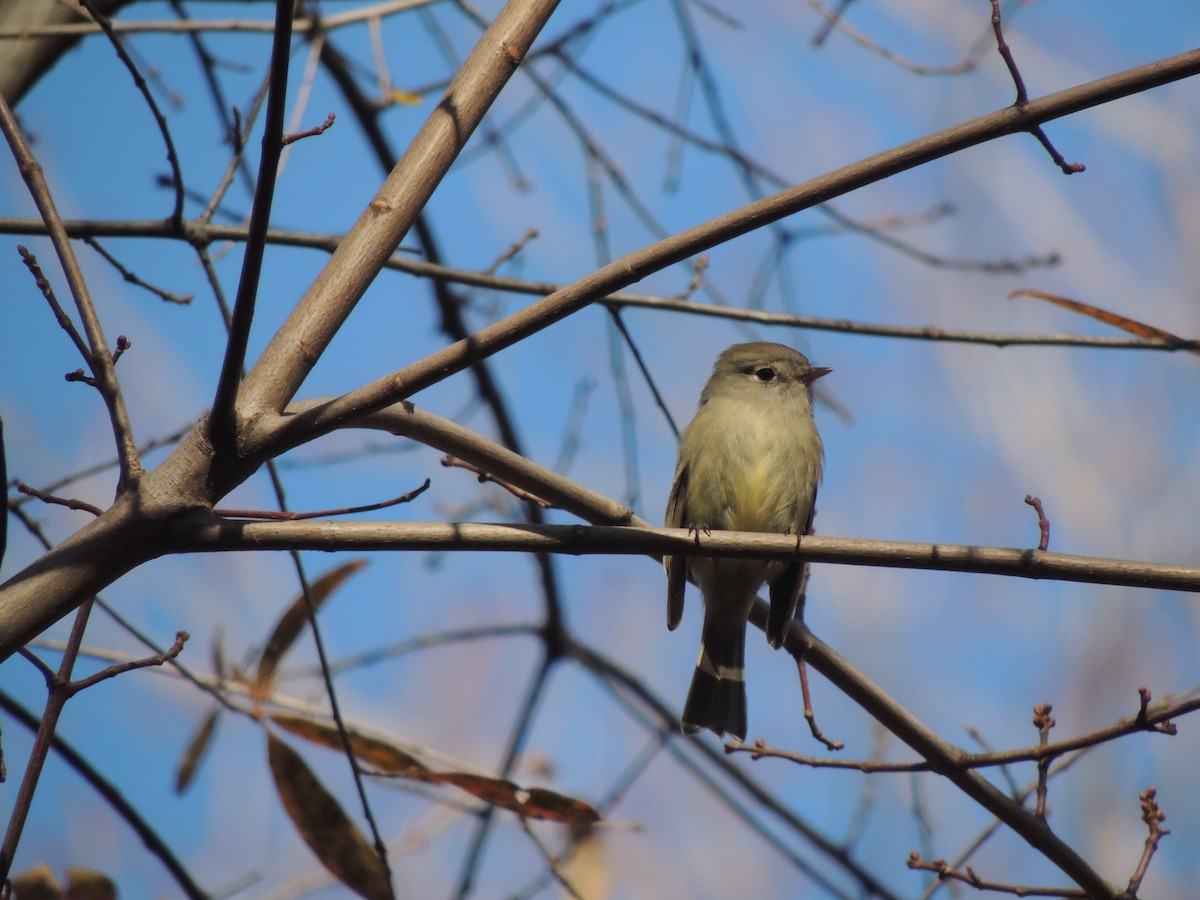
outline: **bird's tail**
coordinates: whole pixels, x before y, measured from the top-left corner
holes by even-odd
[[[682,716],[682,727],[686,733],[693,734],[705,727],[720,737],[727,733],[744,741],[747,730],[747,705],[744,668],[745,622],[713,621],[706,614],[700,651]]]

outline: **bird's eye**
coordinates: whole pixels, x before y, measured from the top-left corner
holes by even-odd
[[[754,375],[759,382],[767,383],[773,381],[776,377],[776,371],[770,367],[761,367],[754,371]]]

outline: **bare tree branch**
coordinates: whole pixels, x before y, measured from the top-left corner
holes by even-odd
[[[182,528],[171,544],[183,553],[235,550],[436,550],[448,552],[476,549],[575,554],[662,555],[705,556],[756,559],[802,559],[814,562],[971,573],[1188,592],[1200,591],[1200,568],[1027,550],[960,545],[865,540],[807,535],[798,544],[793,536],[716,531],[700,536],[685,529],[458,523],[336,522],[244,522],[197,515]]]

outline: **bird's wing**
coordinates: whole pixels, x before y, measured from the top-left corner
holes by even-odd
[[[672,631],[679,625],[683,614],[685,589],[687,577],[687,556],[665,556],[663,562],[668,576],[667,605],[667,626]],[[685,528],[685,514],[688,477],[687,467],[681,467],[678,473],[669,496],[664,526],[671,528]]]
[[[778,649],[784,641],[788,627],[793,618],[802,618],[806,587],[809,576],[809,567],[806,560],[794,560],[770,583],[770,607],[766,632],[767,640],[773,648]],[[797,537],[798,542],[802,535],[811,534],[816,505],[816,491],[814,490],[812,505],[806,525]]]

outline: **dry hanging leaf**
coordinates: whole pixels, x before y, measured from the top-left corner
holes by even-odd
[[[220,706],[214,706],[199,726],[188,745],[181,759],[176,777],[175,790],[177,794],[181,794],[190,786],[199,764],[206,754],[214,734],[220,711]]]
[[[488,803],[507,809],[526,817],[570,824],[585,824],[598,821],[600,816],[592,806],[581,800],[541,788],[523,788],[511,781],[464,772],[437,772],[399,748],[387,742],[349,731],[350,742],[358,759],[375,767],[383,774],[406,778],[430,784],[451,784]],[[333,726],[285,714],[274,714],[270,719],[291,733],[322,746],[340,751],[342,747],[340,736]]]
[[[281,740],[268,732],[268,755],[271,772],[279,795],[285,809],[303,840],[318,859],[339,881],[363,898],[389,898],[393,896],[389,879],[384,864],[366,839],[297,753]]]
[[[260,657],[258,669],[253,689],[254,698],[260,701],[269,694],[276,670],[281,659],[292,646],[307,624],[308,606],[302,592],[280,618]],[[366,560],[358,559],[339,567],[326,574],[311,585],[310,589],[314,610],[319,611],[335,590],[347,579],[367,564]]]
[[[349,730],[348,733],[356,758],[386,773],[422,780],[427,780],[423,775],[434,775],[423,763],[394,745]],[[270,716],[271,720],[288,732],[316,744],[338,751],[343,749],[340,735],[335,726],[281,713]]]
[[[1009,294],[1009,298],[1029,297],[1045,301],[1087,316],[1125,331],[1143,339],[1181,344],[1189,343],[1178,336],[1157,327],[1087,304],[1057,295],[1022,288]],[[1200,353],[1200,350],[1192,349],[1192,353]]]
[[[524,817],[552,821],[567,824],[585,824],[598,821],[600,816],[592,806],[584,801],[542,788],[522,788],[513,782],[501,779],[464,773],[449,772],[433,774],[438,782],[452,784],[491,804],[513,811]]]

